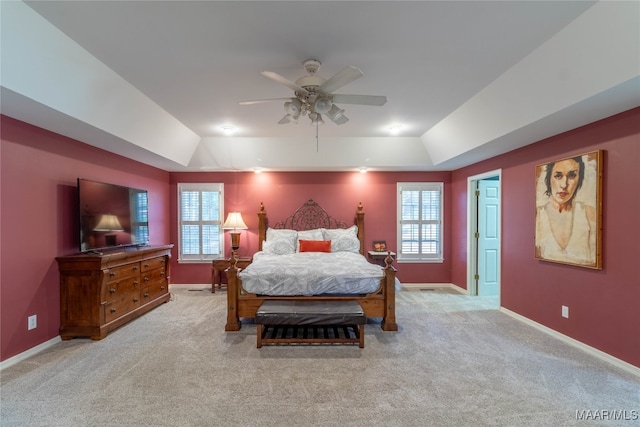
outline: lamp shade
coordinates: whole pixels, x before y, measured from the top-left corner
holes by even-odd
[[[333,105],[332,104],[331,100],[327,98],[318,98],[315,102],[314,107],[315,111],[319,113],[325,114],[329,112]]]
[[[124,230],[119,221],[117,216],[112,214],[106,214],[102,215],[98,223],[94,229],[94,231],[104,231],[108,232],[111,231],[124,231]]]
[[[285,102],[284,106],[285,108],[285,112],[289,115],[296,118],[301,114],[302,110],[302,103],[299,99],[295,98],[292,98],[291,101]]]
[[[309,114],[309,118],[311,119],[311,124],[314,125],[320,125],[324,124],[324,120],[322,118],[321,114],[314,112]]]
[[[243,220],[240,212],[230,212],[227,217],[225,222],[223,225],[223,229],[234,229],[232,230],[241,229],[249,229]]]

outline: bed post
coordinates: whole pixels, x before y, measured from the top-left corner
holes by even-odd
[[[235,251],[231,252],[230,267],[226,270],[227,274],[227,322],[225,326],[225,331],[240,331],[240,320],[238,314],[238,303],[239,287],[237,272],[238,274],[237,265],[237,260]]]
[[[384,296],[384,316],[381,325],[382,330],[387,331],[398,331],[398,326],[396,322],[395,311],[395,278],[396,270],[392,265],[393,259],[388,255],[385,260],[384,277],[384,288],[383,292]]]
[[[357,208],[356,219],[356,224],[357,228],[358,238],[360,242],[360,252],[364,257],[365,253],[365,246],[364,223],[364,215],[362,202],[360,202]]]
[[[260,202],[260,210],[258,213],[259,222],[258,239],[259,239],[258,246],[258,251],[262,251],[262,245],[266,238],[266,231],[267,227],[266,220],[266,214],[263,202]]]

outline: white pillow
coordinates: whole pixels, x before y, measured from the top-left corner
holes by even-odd
[[[278,254],[294,253],[296,251],[297,235],[297,231],[290,229],[278,229],[268,228],[266,234],[266,242],[269,242],[268,245],[271,250]],[[264,247],[264,241],[263,244],[263,251],[266,251]],[[276,245],[278,249],[275,249]]]
[[[268,227],[266,234],[266,239],[269,240],[282,239],[282,238],[295,240],[297,235],[297,231],[292,229],[275,229]]]
[[[262,247],[262,251],[267,254],[276,255],[283,255],[292,254],[296,251],[292,241],[282,238],[278,239],[263,241]]]
[[[296,249],[299,253],[299,240],[325,240],[323,234],[323,229],[318,228],[320,229],[316,229],[299,231],[297,233]]]
[[[331,251],[334,252],[342,252],[340,251],[359,253],[360,249],[360,241],[357,236],[357,226],[354,225],[347,229],[323,229],[323,235],[325,240],[331,240]]]

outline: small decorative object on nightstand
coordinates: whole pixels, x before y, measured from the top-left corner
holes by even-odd
[[[395,252],[387,251],[377,251],[373,250],[375,251],[368,251],[368,257],[375,263],[384,267],[385,265],[385,260],[387,256],[391,256],[392,259],[395,260],[396,254]]]
[[[212,284],[211,291],[213,293],[215,293],[216,284],[221,289],[223,285],[222,280],[222,272],[229,268],[230,264],[230,259],[223,259],[216,259],[212,261],[211,284]],[[237,259],[236,267],[240,269],[244,269],[252,262],[252,258],[246,257],[241,257]]]
[[[387,251],[386,242],[384,241],[373,241],[373,251],[378,252],[385,252]]]

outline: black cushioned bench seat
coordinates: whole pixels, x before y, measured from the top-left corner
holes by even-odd
[[[366,321],[366,317],[358,301],[295,301],[267,300],[261,305],[256,314],[255,320],[257,327],[257,347],[261,348],[262,344],[280,344],[303,343],[313,344],[332,343],[358,343],[360,348],[364,348],[364,325]]]

